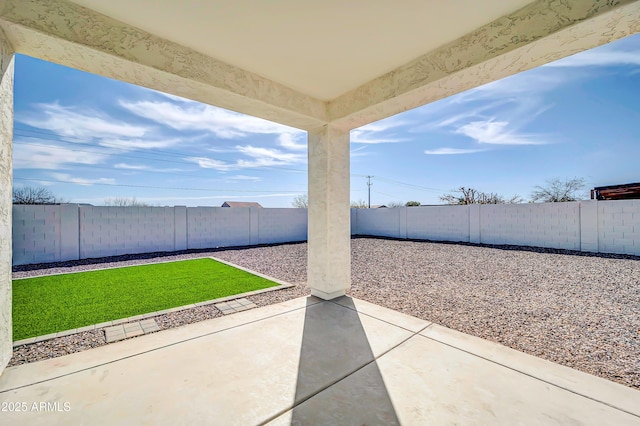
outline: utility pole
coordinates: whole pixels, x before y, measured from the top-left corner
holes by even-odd
[[[370,199],[371,193],[371,186],[374,184],[371,182],[371,178],[375,177],[373,176],[366,176],[367,180],[368,179],[367,183],[368,187],[368,208],[371,208],[371,197]]]

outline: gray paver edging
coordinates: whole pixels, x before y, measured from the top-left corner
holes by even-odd
[[[210,258],[216,261],[277,283],[278,286],[257,290],[196,303],[135,316],[105,322],[50,334],[42,336],[33,337],[13,342],[13,348],[66,336],[87,331],[90,331],[134,321],[138,321],[148,319],[157,316],[170,313],[218,303],[277,290],[294,287],[295,285],[283,281],[232,263],[210,256],[202,258]],[[69,273],[91,272],[89,271],[79,271],[48,275],[61,275]],[[117,266],[109,268],[103,268],[99,270],[120,268],[129,266]],[[164,262],[152,262],[155,263],[163,263],[176,262],[176,260]]]

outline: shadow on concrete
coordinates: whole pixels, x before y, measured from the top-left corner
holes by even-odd
[[[311,297],[307,299],[307,303],[295,397],[295,404],[292,411],[291,424],[295,425],[318,424],[364,424],[371,425],[380,424],[389,425],[400,424],[364,329],[352,299],[345,296],[339,299],[343,306],[330,302],[316,303],[317,299]]]

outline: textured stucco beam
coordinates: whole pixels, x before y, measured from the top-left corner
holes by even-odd
[[[550,62],[618,39],[640,31],[640,0],[541,0],[531,4],[511,15],[499,19],[451,43],[425,55],[331,101],[328,106],[329,120],[335,128],[352,129],[447,97],[452,95]]]
[[[349,130],[549,62],[617,39],[640,31],[640,0],[539,0],[508,16],[499,19],[449,44],[424,55],[327,103],[257,75],[238,68],[64,0],[7,0],[0,3],[0,25],[18,53],[22,53],[83,70],[307,130],[330,124],[336,129]]]
[[[178,44],[163,39],[75,4],[62,0],[7,0],[0,3],[0,27],[4,30],[17,52],[127,82],[263,118],[302,129],[316,128],[326,123],[326,103],[298,92],[283,85],[225,63]]]

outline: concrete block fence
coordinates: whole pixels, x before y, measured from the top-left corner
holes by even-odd
[[[307,210],[283,208],[159,207],[101,207],[70,204],[40,206],[22,205],[13,206],[13,265],[43,263],[126,254],[303,241],[307,240]],[[351,234],[429,240],[534,246],[585,251],[640,255],[640,200],[586,201],[567,203],[406,207],[386,209],[351,209]]]
[[[387,236],[387,237],[507,245],[521,245],[584,251],[635,255],[640,256],[640,200],[618,200],[614,201],[587,201],[560,203],[510,204],[454,206],[428,206],[385,209],[353,209],[351,217],[351,235]]]
[[[248,208],[194,207],[177,206],[173,207],[112,207],[63,204],[59,205],[13,205],[13,265],[53,262],[127,254],[263,244],[299,241],[307,240],[307,209],[270,209]]]

